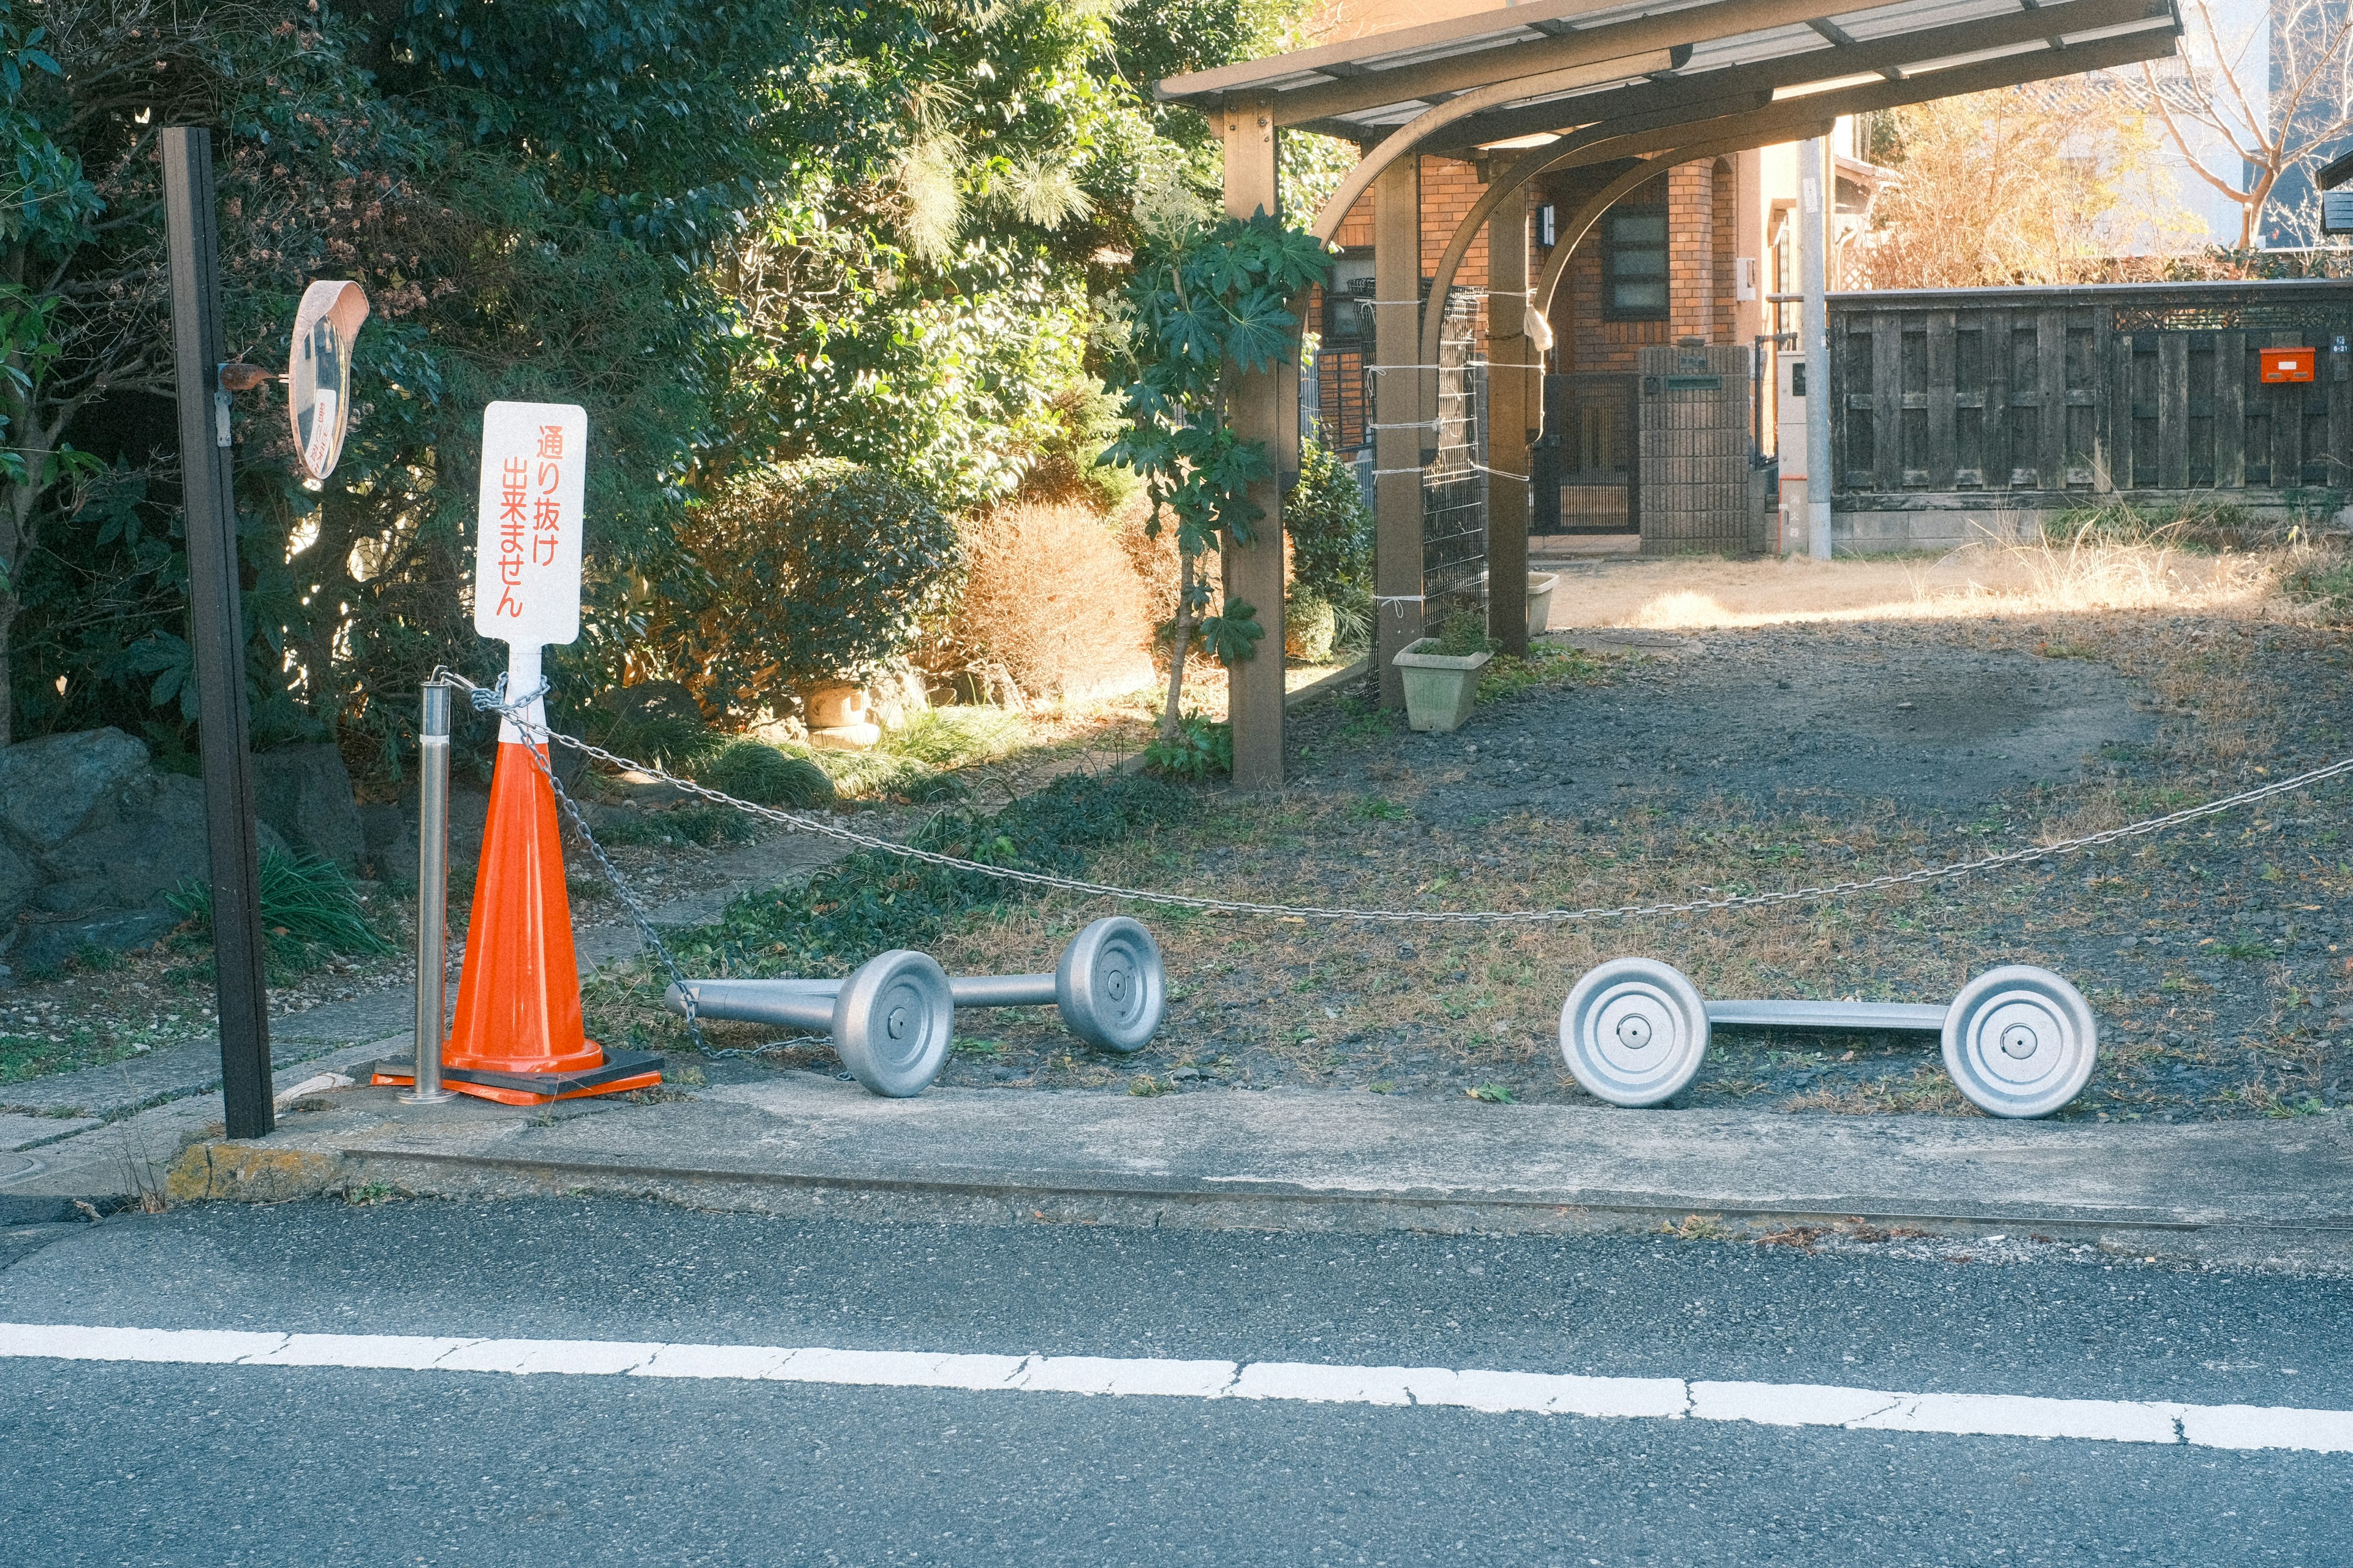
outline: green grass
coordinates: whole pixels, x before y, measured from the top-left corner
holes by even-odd
[[[749,840],[755,832],[752,820],[735,809],[715,805],[698,805],[655,812],[616,811],[606,813],[594,830],[599,841],[610,845],[663,847],[684,842],[708,847]]]
[[[1572,682],[1589,683],[1604,679],[1607,673],[1603,660],[1581,651],[1542,642],[1534,644],[1526,659],[1503,654],[1492,658],[1480,673],[1479,700],[1484,702],[1518,695],[1522,692]]]
[[[821,764],[807,753],[786,750],[754,739],[744,738],[728,743],[700,769],[698,782],[759,805],[798,808],[819,807],[832,804],[837,793],[833,782]]]
[[[2353,554],[2333,552],[2310,558],[2291,569],[2283,579],[2283,588],[2290,597],[2316,606],[2335,619],[2353,617]]]
[[[981,874],[916,863],[880,851],[861,851],[824,869],[806,883],[769,889],[740,898],[715,922],[670,936],[670,950],[688,973],[719,974],[839,974],[893,947],[923,949],[950,926],[1034,896],[1027,888]],[[1200,805],[1195,793],[1145,775],[1068,776],[991,816],[960,807],[942,811],[913,837],[918,846],[981,863],[1071,875],[1084,872],[1095,848],[1192,817]],[[592,1008],[627,1002],[633,1020],[659,987],[650,974],[630,967],[604,972],[586,987]]]
[[[899,730],[886,731],[878,745],[866,752],[811,751],[805,754],[828,775],[839,795],[855,798],[895,797],[918,803],[959,799],[965,789],[951,774],[956,770],[1001,759],[1021,747],[1027,729],[1018,716],[983,705],[961,705],[923,710]]]
[[[323,858],[264,850],[259,858],[259,900],[263,930],[272,960],[300,966],[337,955],[363,956],[388,952],[393,945],[368,921],[356,890],[340,868]],[[167,897],[168,903],[209,935],[213,913],[210,886],[190,879]]]

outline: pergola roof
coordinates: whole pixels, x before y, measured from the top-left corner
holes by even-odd
[[[1908,0],[1831,13],[1817,0],[1658,0],[1630,5],[1579,0],[1539,0],[1167,79],[1155,87],[1159,98],[1208,110],[1248,101],[1270,103],[1275,123],[1371,142],[1466,94],[1479,99],[1417,141],[1423,152],[1446,152],[1625,120],[1700,121],[1817,96],[1827,112],[1845,111],[1835,100],[1860,87],[1864,108],[1974,89],[1995,62],[2004,81],[2026,81],[2168,55],[2181,26],[2172,0]],[[1958,71],[1952,88],[1932,79]]]

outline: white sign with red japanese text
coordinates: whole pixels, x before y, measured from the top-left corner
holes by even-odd
[[[579,628],[586,419],[578,405],[495,402],[485,409],[478,532],[474,622],[478,633],[523,649],[575,641]]]

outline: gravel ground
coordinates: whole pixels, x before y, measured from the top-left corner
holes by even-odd
[[[2346,646],[2335,636],[2266,619],[2108,614],[2048,619],[1839,624],[1580,640],[1606,653],[1602,671],[1488,704],[1455,736],[1416,735],[1355,698],[1324,700],[1293,716],[1293,787],[1280,803],[1219,795],[1202,819],[1106,855],[1096,874],[1127,885],[1409,910],[1609,905],[1800,886],[1942,863],[2119,825],[2246,787],[2339,754],[2353,721]],[[1566,1102],[1586,1098],[1562,1068],[1555,1038],[1560,999],[1577,973],[1603,957],[1635,952],[1677,963],[1711,996],[1805,996],[1942,1002],[1970,974],[2006,961],[2041,963],[2070,976],[2101,1016],[2102,1067],[2067,1116],[2158,1120],[2309,1113],[2353,1100],[2353,930],[2342,921],[2347,787],[2334,784],[2151,840],[1933,887],[1736,914],[1518,929],[1242,921],[1138,909],[1168,955],[1173,1002],[1160,1039],[1131,1059],[1087,1054],[1044,1012],[967,1015],[945,1082],[1162,1093],[1294,1084]],[[1975,1114],[1945,1078],[1933,1037],[1723,1030],[1683,1104]],[[943,940],[937,954],[957,972],[1043,968],[1093,906],[1049,899]],[[776,1065],[822,1065],[822,1046],[802,1041],[761,1053]],[[721,1045],[770,1046],[754,1030],[721,1028]]]

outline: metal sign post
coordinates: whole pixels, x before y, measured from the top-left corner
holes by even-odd
[[[263,1136],[274,1124],[259,885],[258,844],[249,753],[227,393],[224,385],[216,250],[216,215],[208,131],[176,126],[163,131],[162,150],[190,588],[190,640],[198,688],[201,762],[205,786],[217,1006],[227,1136],[241,1139]]]

